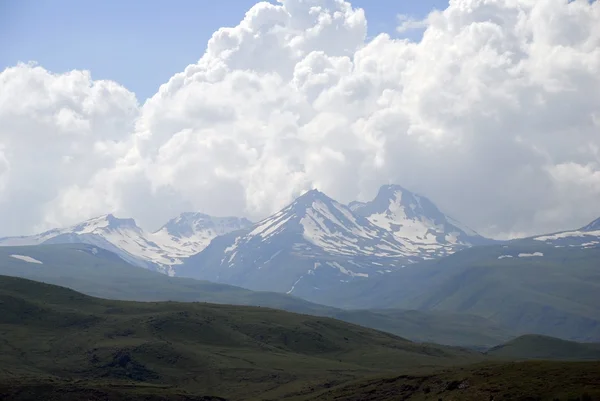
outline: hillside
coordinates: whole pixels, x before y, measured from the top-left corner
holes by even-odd
[[[308,394],[317,390],[374,374],[461,364],[483,360],[482,355],[460,349],[433,345],[420,345],[392,335],[331,319],[296,314],[264,308],[188,303],[140,303],[104,300],[87,296],[64,288],[17,278],[0,277],[0,343],[4,344],[0,359],[0,365],[11,369],[0,369],[0,398],[45,398],[59,387],[66,387],[69,381],[86,391],[104,391],[108,387],[122,396],[159,389],[159,393],[213,396],[235,399],[251,399],[258,396],[265,399],[279,399]]]
[[[600,360],[600,343],[578,343],[545,336],[533,335],[525,335],[512,340],[504,344],[492,348],[486,354],[491,356],[509,359],[529,359],[552,360]]]
[[[600,401],[600,362],[509,362],[479,364],[465,368],[457,368],[426,374],[413,374],[366,379],[320,392],[320,394],[304,399],[314,401],[354,401],[358,400],[373,401],[424,401],[449,400],[472,401],[503,400],[526,401]]]
[[[316,304],[285,294],[252,291],[236,287],[191,279],[171,277],[126,264],[114,254],[86,245],[49,245],[29,247],[0,247],[0,274],[26,278],[67,287],[89,295],[117,300],[203,302],[242,305],[263,306],[314,315],[331,317],[395,334],[412,340],[473,347],[485,349],[504,342],[514,337],[510,331],[488,320],[467,315],[396,310],[360,311],[347,311]],[[38,261],[42,264],[15,258],[10,255],[18,255]]]
[[[600,342],[600,271],[597,264],[600,259],[600,248],[558,248],[530,240],[523,240],[504,245],[483,246],[467,249],[445,258],[411,266],[383,277],[367,281],[350,283],[337,291],[331,291],[318,297],[311,298],[311,301],[338,307],[371,309],[378,308],[395,308],[473,314],[489,319],[520,334],[534,333],[576,341]]]

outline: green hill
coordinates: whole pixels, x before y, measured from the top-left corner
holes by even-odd
[[[577,341],[600,342],[600,252],[600,248],[584,249],[556,248],[532,241],[525,240],[505,245],[475,247],[439,260],[413,265],[394,273],[371,280],[359,280],[349,283],[338,291],[332,291],[312,301],[344,308],[395,308],[447,312],[476,315],[489,319],[518,334],[540,334]],[[544,256],[525,257],[538,252]]]
[[[123,399],[143,399],[147,395],[178,398],[208,396],[217,396],[234,399],[280,399],[297,397],[370,375],[461,364],[483,360],[483,355],[462,349],[433,345],[417,344],[392,335],[331,319],[297,314],[265,308],[175,302],[149,303],[114,301],[94,298],[60,287],[2,275],[0,282],[0,399],[62,399],[69,398],[102,399],[108,397]]]
[[[314,315],[330,317],[392,333],[415,341],[474,347],[482,350],[504,342],[514,337],[510,331],[484,318],[462,314],[439,313],[434,311],[380,310],[373,311],[357,310],[348,311],[316,304],[285,294],[262,292],[255,292],[237,287],[184,278],[169,277],[162,274],[129,265],[113,254],[89,245],[70,244],[66,245],[48,245],[28,247],[0,247],[0,274],[30,279],[67,287],[92,296],[117,300],[203,302],[227,304],[261,306]],[[28,256],[43,263],[32,263],[11,257],[11,255]]]
[[[504,344],[491,348],[487,353],[488,355],[508,359],[529,359],[552,360],[600,360],[600,344],[596,343],[578,343],[545,336],[535,335],[525,335],[512,340]]]
[[[389,376],[367,379],[326,390],[306,399],[313,401],[354,401],[358,400],[379,401],[398,401],[402,400],[419,401],[453,400],[468,401],[508,400],[521,401],[600,401],[600,362],[530,362],[485,363],[463,368],[454,368],[432,373]]]

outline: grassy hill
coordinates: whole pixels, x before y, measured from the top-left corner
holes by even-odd
[[[433,311],[379,310],[374,311],[356,310],[348,311],[316,304],[285,294],[262,292],[255,292],[237,287],[191,279],[171,277],[127,264],[114,254],[89,245],[70,244],[66,245],[48,245],[28,247],[0,247],[0,274],[26,278],[67,287],[92,296],[111,299],[141,301],[161,301],[202,302],[270,307],[294,312],[330,317],[392,333],[416,341],[466,346],[484,349],[503,343],[514,337],[512,332],[486,319],[470,315],[441,313]],[[14,258],[9,255],[28,256],[43,263],[33,263]]]
[[[419,344],[388,334],[332,319],[291,313],[267,308],[177,302],[147,303],[106,300],[91,297],[64,288],[13,277],[0,276],[0,399],[21,400],[80,400],[97,401],[111,399],[138,401],[157,400],[205,401],[214,400],[452,400],[591,400],[600,399],[600,362],[498,362],[498,358],[453,347]],[[532,336],[524,346],[536,345],[540,338]]]
[[[600,362],[546,362],[516,362],[479,364],[463,368],[455,368],[433,373],[389,376],[364,380],[320,392],[307,400],[332,401],[353,401],[357,400],[380,401],[421,401],[450,400],[473,401],[501,400],[522,401],[600,401]]]
[[[578,343],[545,336],[533,335],[525,335],[512,340],[504,344],[494,347],[487,352],[488,355],[508,359],[528,359],[551,360],[600,360],[600,344],[596,343]]]
[[[529,334],[534,333],[578,341],[600,342],[600,248],[586,249],[556,248],[527,240],[503,245],[475,247],[442,259],[414,265],[374,280],[361,280],[350,283],[338,291],[326,293],[312,301],[345,308],[395,308],[473,314],[489,319],[519,334]],[[525,257],[538,252],[544,256]]]
[[[157,303],[124,302],[94,298],[60,287],[12,277],[0,276],[0,399],[47,399],[71,391],[74,398],[115,395],[137,399],[149,394],[179,397],[217,396],[234,399],[280,399],[297,397],[356,379],[387,372],[422,369],[481,361],[483,355],[462,349],[433,345],[417,344],[389,334],[331,319],[297,314],[265,308],[173,302]]]

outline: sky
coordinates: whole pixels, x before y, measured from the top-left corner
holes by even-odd
[[[315,187],[342,202],[372,199],[381,184],[396,183],[430,198],[445,212],[490,238],[509,238],[574,228],[600,217],[600,15],[598,0],[500,0],[402,1],[285,0],[268,4],[242,0],[217,2],[177,1],[121,2],[0,0],[0,232],[0,236],[29,234],[57,226],[64,226],[106,213],[135,218],[143,228],[154,229],[178,213],[194,210],[216,215],[236,215],[258,220],[280,209],[304,191]]]
[[[142,4],[134,1],[110,0],[96,1],[82,0],[0,0],[0,35],[2,46],[0,54],[0,65],[3,69],[19,62],[35,61],[52,72],[61,73],[76,69],[90,70],[94,79],[109,79],[120,83],[135,93],[141,102],[155,93],[160,85],[188,65],[197,62],[204,51],[212,33],[221,27],[236,26],[257,0],[229,0],[210,2],[191,0],[147,0]],[[354,6],[363,8],[369,21],[369,34],[374,36],[382,32],[388,32],[397,36],[414,37],[421,32],[402,34],[396,32],[399,13],[419,20],[434,8],[443,9],[448,6],[448,0],[360,0],[352,2]],[[142,72],[138,67],[141,63],[146,67]]]

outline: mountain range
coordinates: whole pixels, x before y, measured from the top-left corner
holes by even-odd
[[[113,252],[129,263],[167,274],[192,277],[239,285],[252,289],[277,291],[300,294],[326,288],[329,284],[389,273],[410,264],[442,257],[471,246],[492,242],[442,213],[430,200],[396,185],[385,185],[371,202],[352,202],[349,206],[339,203],[318,190],[308,191],[278,212],[254,224],[242,217],[213,217],[199,213],[184,213],[168,222],[156,232],[144,232],[133,219],[121,219],[110,214],[98,217],[67,228],[55,229],[34,236],[0,238],[0,246],[75,243],[91,244]]]
[[[200,213],[184,213],[168,222],[156,232],[148,233],[141,229],[133,219],[126,219],[118,218],[110,214],[94,218],[70,227],[50,230],[37,235],[20,237],[8,237],[0,239],[0,246],[17,246],[47,244],[80,243],[94,245],[115,253],[128,263],[164,273],[173,276],[175,272],[175,266],[182,263],[182,260],[203,250],[213,238],[223,234],[250,226],[252,223],[246,219],[234,217],[213,217]]]
[[[471,230],[463,228],[445,215],[430,201],[398,186],[386,186],[381,188],[376,198],[370,202],[345,206],[317,190],[309,191],[277,213],[246,229],[215,238],[204,251],[187,259],[177,270],[180,275],[241,286],[255,290],[267,290],[290,293],[302,297],[311,298],[314,292],[325,292],[339,285],[354,280],[362,280],[389,273],[415,263],[442,257],[473,245],[491,242]]]
[[[313,301],[338,306],[347,302],[334,296],[356,286],[369,288],[372,283],[391,281],[409,266],[421,267],[467,249],[502,249],[527,244],[527,252],[515,253],[507,252],[494,256],[506,263],[518,264],[523,258],[542,259],[546,249],[592,249],[600,245],[600,218],[581,229],[503,242],[487,239],[443,213],[433,202],[398,185],[384,185],[372,201],[342,204],[315,189],[308,191],[276,213],[256,223],[240,217],[213,217],[200,213],[184,213],[171,220],[155,232],[147,232],[140,228],[133,219],[120,219],[110,214],[92,219],[70,227],[50,230],[34,236],[1,238],[0,246],[76,243],[90,244],[117,254],[127,263],[174,276],[188,277],[238,286],[253,290],[292,294]],[[409,286],[418,287],[424,283],[409,282]],[[373,307],[386,307],[380,303]],[[417,279],[427,281],[427,276]]]

